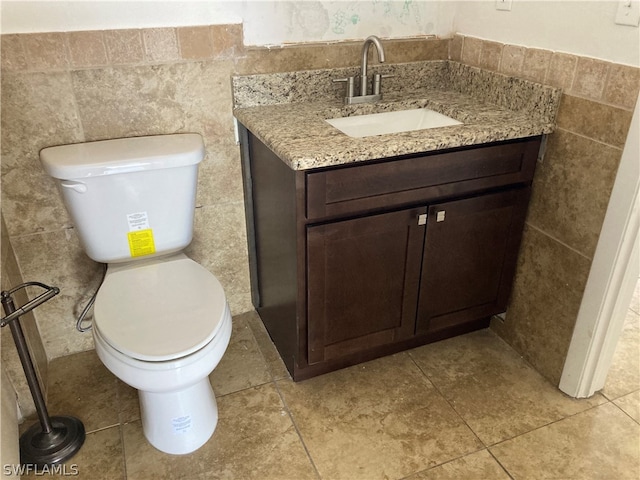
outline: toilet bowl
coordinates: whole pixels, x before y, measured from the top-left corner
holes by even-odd
[[[231,332],[231,317],[223,289],[214,275],[181,252],[191,243],[193,232],[198,166],[206,154],[203,139],[199,134],[186,133],[106,140],[45,148],[39,153],[43,167],[57,182],[83,248],[91,259],[108,265],[104,281],[97,294],[94,309],[93,337],[97,354],[108,369],[123,381],[138,390],[144,435],[152,445],[163,452],[174,454],[190,453],[204,444],[215,430],[218,418],[215,397],[208,378],[227,348]]]
[[[216,402],[208,377],[219,362],[228,345],[231,333],[231,315],[221,286],[216,277],[182,253],[131,265],[110,265],[95,302],[93,332],[95,347],[99,358],[110,371],[124,382],[138,390],[143,430],[148,441],[156,448],[166,453],[181,454],[192,452],[204,444],[214,432],[218,418]]]

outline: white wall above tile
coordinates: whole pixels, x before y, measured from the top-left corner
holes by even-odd
[[[451,34],[453,4],[447,1],[409,2],[396,0],[338,1],[225,1],[221,0],[199,1],[30,1],[22,0],[1,2],[1,21],[2,33],[21,33],[185,26],[233,23],[244,23],[246,45],[280,45],[288,43],[361,39],[373,34],[389,38],[399,38],[430,34],[445,36]]]
[[[287,43],[319,41],[332,41],[352,39],[363,39],[370,35],[377,35],[384,38],[399,38],[423,35],[447,36],[451,34],[453,7],[452,3],[444,1],[434,1],[363,0],[359,1],[284,1],[246,2],[242,14],[245,27],[245,43],[251,45],[279,45]]]
[[[213,1],[128,1],[124,0],[106,1],[81,0],[71,1],[46,1],[13,0],[2,2],[0,6],[0,23],[2,33],[28,33],[143,28],[242,23],[242,18],[238,13],[245,2],[212,0]]]
[[[576,0],[545,1],[525,0],[514,0],[510,11],[497,11],[493,0],[455,2],[456,8],[453,27],[456,32],[467,35],[509,44],[540,48],[592,57],[633,66],[640,66],[640,30],[636,27],[615,24],[618,2],[609,0],[592,1]]]
[[[514,0],[510,11],[496,10],[495,0],[458,1],[454,0],[404,1],[394,0],[324,1],[241,0],[177,1],[99,1],[87,0],[65,1],[42,1],[15,0],[0,2],[1,33],[17,33],[113,29],[244,23],[244,40],[246,45],[281,45],[290,43],[362,39],[372,34],[388,38],[399,38],[432,34],[443,37],[457,33],[505,43],[552,50],[593,57],[634,66],[640,66],[640,28],[615,24],[618,3],[613,1],[555,0],[546,1]]]

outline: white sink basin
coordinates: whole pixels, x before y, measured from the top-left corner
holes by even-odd
[[[328,119],[327,122],[350,137],[360,138],[370,136],[426,129],[462,124],[463,123],[432,110],[421,108],[415,109],[380,113]]]

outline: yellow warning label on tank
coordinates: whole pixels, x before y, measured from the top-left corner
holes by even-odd
[[[136,257],[147,255],[155,253],[155,248],[152,228],[143,230],[133,231],[128,233],[128,240],[131,256]]]

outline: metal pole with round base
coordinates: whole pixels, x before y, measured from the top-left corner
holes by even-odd
[[[20,438],[20,458],[21,464],[39,466],[59,464],[71,458],[83,445],[85,438],[85,427],[79,419],[69,416],[61,416],[49,417],[46,406],[33,364],[20,323],[19,317],[40,305],[59,293],[59,288],[51,287],[38,282],[27,282],[11,289],[0,293],[0,300],[6,316],[0,319],[0,328],[9,325],[35,405],[40,422],[29,428]],[[16,309],[11,295],[20,289],[35,285],[47,290],[21,307]]]

